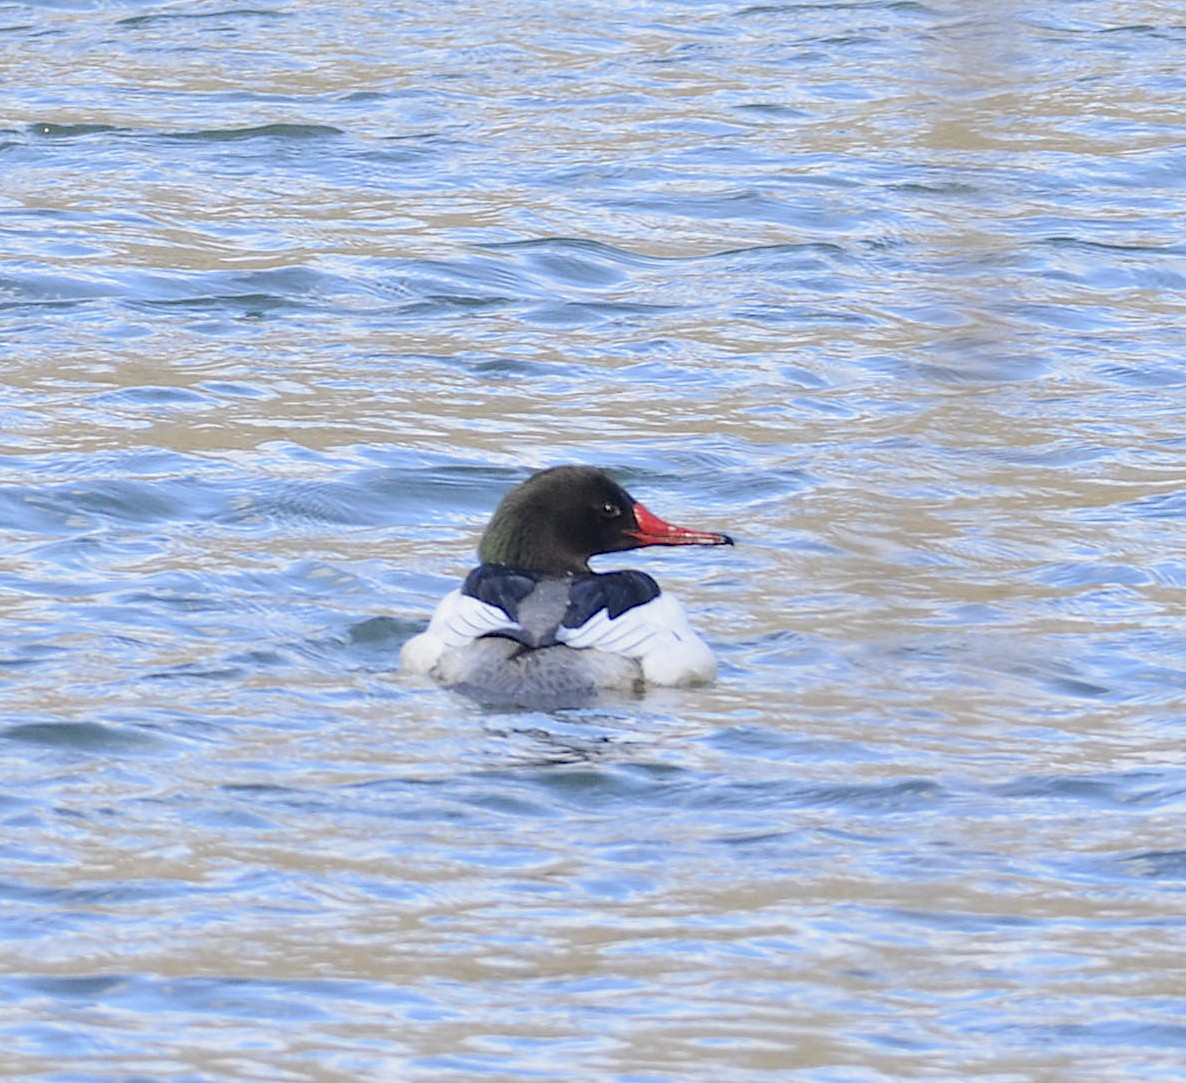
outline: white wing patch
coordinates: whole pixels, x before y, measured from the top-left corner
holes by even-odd
[[[519,624],[511,620],[502,609],[464,594],[459,589],[451,592],[442,599],[432,617],[427,632],[436,635],[449,648],[460,647],[481,636],[495,632],[520,630]]]
[[[435,611],[426,630],[406,642],[401,650],[401,668],[409,672],[428,674],[437,665],[446,651],[463,647],[484,635],[502,631],[521,631],[521,627],[497,607],[463,594],[459,588],[444,596]]]
[[[715,674],[715,661],[710,651],[691,626],[683,606],[671,594],[661,594],[650,601],[632,608],[611,619],[605,609],[600,610],[577,628],[558,628],[556,635],[558,640],[575,649],[592,649],[634,658],[640,662],[644,678],[651,683],[670,686],[709,681]]]

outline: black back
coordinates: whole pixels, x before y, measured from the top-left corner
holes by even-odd
[[[532,648],[556,645],[558,628],[577,628],[604,609],[611,620],[658,597],[661,589],[652,577],[638,570],[623,570],[604,573],[592,573],[571,578],[549,577],[496,563],[485,563],[471,570],[462,587],[462,593],[500,609],[510,621],[524,626],[522,631],[509,629],[494,634],[517,640]]]

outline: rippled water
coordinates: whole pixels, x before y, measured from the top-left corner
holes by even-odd
[[[1186,342],[1186,18],[1176,3],[606,3],[589,6],[78,3],[0,4],[0,538],[0,1075],[42,1083],[477,1080],[1131,1083],[1186,1078],[1186,851],[1184,847]],[[607,465],[660,515],[737,535],[738,548],[632,556],[683,598],[723,664],[715,686],[579,712],[489,712],[395,673],[397,649],[472,562],[476,535],[502,492],[532,468],[569,460]]]

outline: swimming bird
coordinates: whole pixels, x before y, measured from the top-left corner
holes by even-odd
[[[728,535],[678,527],[658,518],[600,469],[568,464],[538,471],[504,497],[479,540],[479,565],[439,603],[426,630],[407,641],[400,652],[402,671],[427,675],[482,702],[550,706],[593,702],[603,690],[640,691],[647,686],[684,686],[712,680],[716,672],[715,658],[691,626],[681,604],[649,575],[634,569],[595,573],[588,565],[591,556],[654,546],[734,544]]]

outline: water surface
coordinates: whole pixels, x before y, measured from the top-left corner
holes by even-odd
[[[1186,83],[1180,73],[1186,26],[1177,4],[1094,0],[1023,4],[622,2],[564,11],[537,6],[98,3],[0,4],[0,340],[5,344],[0,406],[0,1075],[24,1083],[537,1080],[610,1083],[1181,1080],[1186,1072],[1183,589]],[[472,563],[477,534],[502,492],[537,467],[569,461],[603,464],[661,516],[735,534],[738,548],[631,555],[683,599],[722,663],[716,685],[573,712],[487,711],[395,672],[397,649]]]

